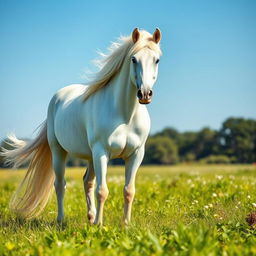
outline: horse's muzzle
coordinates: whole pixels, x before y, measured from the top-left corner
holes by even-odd
[[[139,89],[137,93],[137,96],[139,100],[140,105],[141,104],[148,104],[152,101],[151,100],[153,94],[153,91],[151,90],[146,90],[146,91]]]

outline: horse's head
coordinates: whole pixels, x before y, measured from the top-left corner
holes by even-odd
[[[133,85],[137,86],[137,96],[141,104],[150,104],[153,93],[153,86],[157,78],[158,72],[158,66],[160,55],[160,49],[158,45],[161,39],[161,31],[157,28],[154,33],[152,37],[146,38],[140,38],[140,32],[136,27],[132,34],[132,39],[135,47],[141,43],[140,40],[148,40],[148,45],[143,42],[144,47],[136,47],[139,49],[131,56],[130,73],[130,77]],[[150,47],[149,44],[157,46],[158,47]],[[157,52],[154,48],[159,49]]]

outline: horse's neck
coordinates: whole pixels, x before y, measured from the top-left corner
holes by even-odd
[[[138,104],[139,106],[138,100],[136,96],[137,92],[136,88],[133,84],[132,86],[129,75],[129,63],[125,63],[127,64],[124,64],[121,70],[114,80],[112,85],[113,95],[115,106],[116,108],[120,110],[120,113],[125,120],[128,121],[131,119],[138,109]]]

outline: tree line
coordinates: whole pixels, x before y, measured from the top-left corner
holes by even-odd
[[[256,163],[256,120],[240,118],[227,118],[222,124],[220,130],[215,130],[208,128],[204,128],[196,132],[180,132],[173,128],[165,128],[162,131],[150,136],[146,144],[146,152],[144,160],[144,164],[175,164],[179,162],[189,162],[198,161],[208,163]]]
[[[209,128],[204,128],[198,131],[179,132],[178,130],[170,127],[151,135],[146,142],[145,156],[142,164],[158,164],[162,165],[175,164],[183,162],[221,163],[256,163],[256,120],[240,118],[227,118],[222,124],[220,129],[216,130]],[[67,161],[67,166],[85,166],[87,162],[70,156]],[[123,160],[117,159],[111,161],[111,164],[123,164]],[[2,160],[0,157],[0,167],[6,167]],[[5,141],[2,141],[1,146],[8,147]]]

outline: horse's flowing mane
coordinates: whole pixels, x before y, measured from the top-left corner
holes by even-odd
[[[117,42],[112,43],[109,49],[109,54],[107,55],[101,53],[102,59],[96,61],[100,69],[95,75],[94,79],[88,83],[87,82],[88,88],[84,93],[82,97],[83,101],[87,99],[93,94],[99,90],[107,86],[110,81],[121,69],[123,63],[133,55],[142,49],[146,47],[157,52],[157,53],[161,54],[160,46],[154,42],[151,34],[144,30],[140,30],[140,36],[138,42],[134,43],[131,36],[126,37],[122,36],[119,38]]]

